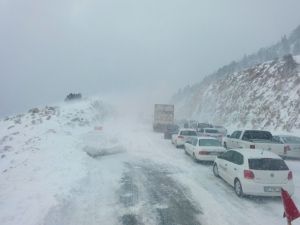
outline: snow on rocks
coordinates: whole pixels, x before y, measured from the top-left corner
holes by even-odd
[[[24,224],[40,224],[50,207],[56,204],[58,196],[63,195],[67,195],[73,185],[80,179],[86,175],[85,164],[85,159],[89,156],[81,149],[80,142],[80,135],[92,129],[91,124],[103,123],[104,120],[108,118],[113,109],[97,99],[87,99],[89,100],[61,104],[55,107],[49,106],[42,108],[35,108],[31,109],[26,113],[17,115],[0,120],[0,212],[0,218],[1,224],[9,225]],[[73,129],[78,127],[82,129]]]

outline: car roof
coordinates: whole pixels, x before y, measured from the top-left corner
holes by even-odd
[[[217,140],[219,140],[213,137],[198,137],[199,141],[201,139],[206,139],[204,140],[208,139]]]
[[[195,129],[189,128],[184,128],[180,129],[180,131],[197,131]]]
[[[271,158],[282,159],[278,155],[272,152],[259,149],[231,149],[244,155],[244,157],[249,158]]]

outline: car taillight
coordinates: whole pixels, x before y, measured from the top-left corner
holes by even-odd
[[[284,154],[287,154],[287,151],[290,151],[291,149],[289,145],[285,145],[284,148]]]
[[[178,136],[179,139],[183,139],[185,137],[183,136]]]
[[[292,171],[289,171],[288,176],[288,180],[292,180],[293,178],[293,176]]]
[[[199,155],[208,155],[210,153],[207,151],[199,151]]]
[[[250,145],[250,149],[255,149],[255,145]]]
[[[244,170],[244,178],[247,179],[254,179],[254,177],[255,177],[253,172],[250,170]]]

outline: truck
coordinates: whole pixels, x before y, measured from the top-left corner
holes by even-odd
[[[279,143],[274,140],[272,135],[269,131],[257,130],[236,130],[230,135],[229,135],[223,139],[223,144],[225,148],[230,149],[246,148],[251,149],[260,149],[270,151],[282,157],[286,157],[287,152],[287,148],[288,147],[283,144]]]
[[[154,115],[153,130],[156,132],[165,132],[170,125],[174,124],[174,105],[166,104],[155,104],[154,107]]]

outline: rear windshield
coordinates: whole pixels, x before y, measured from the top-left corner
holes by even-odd
[[[186,130],[188,131],[182,131],[181,130],[180,135],[189,136],[197,136],[197,135],[196,131],[192,131]]]
[[[214,129],[205,129],[205,132],[208,133],[219,133],[218,130]]]
[[[257,139],[266,140],[270,140],[271,142],[272,138],[272,134],[270,132],[266,131],[245,131],[243,137],[244,140],[253,140]]]
[[[199,142],[199,146],[221,146],[221,142],[217,140],[211,139],[200,139]]]
[[[288,136],[286,137],[282,137],[282,139],[283,139],[285,143],[296,144],[300,144],[300,138],[298,137]]]
[[[289,170],[287,166],[284,161],[285,160],[280,159],[264,158],[260,158],[258,159],[248,159],[249,165],[249,169],[258,170]]]

